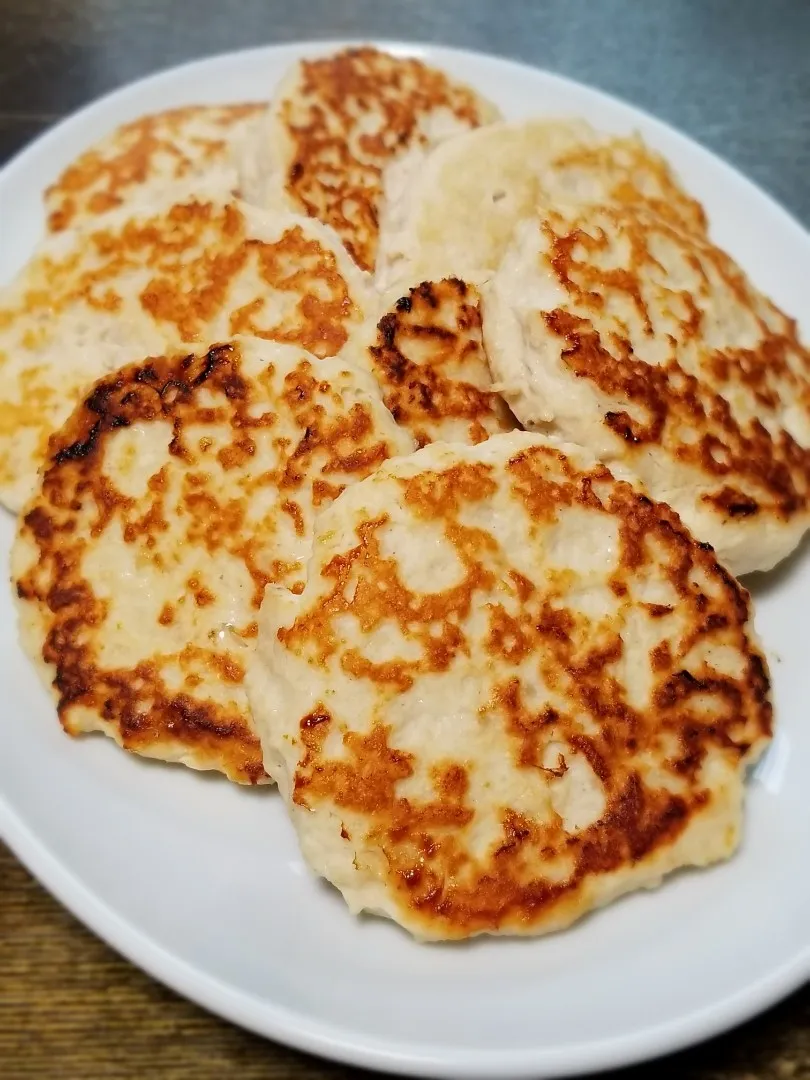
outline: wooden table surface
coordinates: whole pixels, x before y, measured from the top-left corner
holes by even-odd
[[[412,38],[493,50],[559,70],[625,96],[677,124],[743,168],[810,224],[810,5],[800,0],[671,0],[666,4],[644,4],[639,0],[541,0],[396,0],[299,0],[294,4],[263,0],[189,0],[187,8],[169,0],[0,0],[0,163],[60,117],[103,92],[157,68],[207,53],[265,42],[335,36]],[[180,1080],[344,1078],[358,1072],[315,1061],[246,1033],[180,999],[116,955],[62,909],[0,843],[0,1080],[53,1077],[62,1080]],[[721,1038],[655,1065],[615,1074],[630,1079],[653,1075],[664,1080],[810,1080],[810,987],[766,1015]]]

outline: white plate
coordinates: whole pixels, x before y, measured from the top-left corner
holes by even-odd
[[[778,736],[750,786],[744,847],[729,864],[708,871],[678,875],[657,892],[630,897],[562,934],[533,941],[487,939],[460,946],[418,946],[390,923],[352,919],[336,892],[314,881],[301,861],[291,829],[273,790],[245,791],[220,780],[126,756],[104,738],[70,741],[58,728],[52,706],[17,644],[11,601],[0,595],[0,827],[9,844],[50,890],[99,935],[150,973],[204,1006],[264,1035],[337,1059],[414,1075],[486,1077],[557,1076],[606,1068],[663,1053],[719,1032],[768,1006],[810,977],[810,814],[808,810],[810,666],[804,622],[810,607],[810,555],[756,584],[757,623],[771,660],[778,720]],[[788,311],[802,316],[810,277],[810,237],[761,191],[697,145],[638,111],[581,85],[504,60],[444,49],[396,45],[396,50],[418,54],[472,83],[512,117],[573,111],[607,130],[640,132],[670,158],[708,210],[714,235]],[[23,263],[42,228],[41,190],[77,152],[116,124],[149,111],[185,103],[263,98],[290,61],[334,46],[312,44],[261,49],[204,60],[142,81],[97,102],[39,139],[0,174],[0,281]],[[3,576],[13,521],[0,513]]]

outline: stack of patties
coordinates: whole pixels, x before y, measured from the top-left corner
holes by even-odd
[[[466,86],[413,58],[397,57],[370,47],[363,47],[297,63],[279,85],[262,128],[244,156],[242,167],[242,188],[246,198],[260,205],[308,214],[333,227],[360,268],[372,272],[376,266],[384,172],[394,166],[407,170],[415,155],[450,138],[498,119],[497,109]]]
[[[426,154],[417,182],[403,195],[394,177],[388,182],[385,219],[392,223],[383,240],[377,274],[382,282],[451,273],[480,284],[485,356],[499,390],[524,428],[575,442],[606,463],[631,470],[652,496],[672,506],[700,540],[711,543],[724,563],[736,574],[769,569],[793,550],[810,523],[810,355],[798,339],[795,323],[761,295],[731,258],[711,241],[702,207],[684,191],[664,160],[635,137],[607,137],[580,121],[547,121],[496,124],[450,141]]]
[[[703,209],[682,187],[664,160],[636,137],[607,136],[578,121],[544,120],[483,127],[431,147],[416,147],[385,172],[375,276],[384,313],[363,351],[393,413],[425,449],[385,464],[319,515],[305,589],[299,595],[268,589],[247,684],[268,771],[278,781],[308,863],[340,889],[351,909],[387,915],[421,938],[458,938],[480,933],[533,934],[564,927],[588,910],[683,866],[704,866],[730,855],[739,843],[745,773],[769,743],[772,722],[767,666],[752,627],[750,598],[731,574],[769,568],[795,548],[807,527],[810,470],[810,362],[792,321],[761,296],[731,259],[711,242]],[[436,403],[447,411],[431,423]]]
[[[810,360],[788,320],[711,241],[702,207],[640,138],[606,135],[575,119],[507,122],[470,88],[420,62],[364,46],[296,63],[268,106],[191,107],[135,121],[83,156],[47,194],[52,233],[1,300],[0,351],[5,377],[0,404],[0,496],[13,510],[24,504],[12,561],[23,642],[52,689],[66,731],[102,730],[129,749],[252,782],[276,779],[308,863],[341,890],[352,910],[386,914],[423,939],[547,931],[681,866],[703,866],[731,855],[739,839],[745,771],[768,744],[772,724],[767,667],[752,627],[749,595],[731,574],[769,568],[796,546],[810,522]]]
[[[334,84],[359,81],[370,116],[392,110],[401,118],[396,141],[368,143],[368,122],[351,140],[359,159],[344,161],[347,176],[368,178],[416,141],[435,140],[478,123],[492,110],[466,88],[417,62],[362,49],[319,61],[316,84],[299,85],[303,68],[297,65],[272,109],[251,105],[181,108],[127,124],[80,157],[46,193],[50,234],[1,298],[0,345],[5,377],[0,404],[0,496],[11,510],[23,509],[11,562],[23,644],[53,691],[62,725],[68,732],[103,731],[129,750],[202,769],[217,769],[240,783],[267,780],[243,685],[265,585],[300,590],[316,512],[388,457],[415,449],[407,416],[397,425],[369,371],[382,311],[368,274],[352,258],[331,224],[333,211],[299,198],[263,210],[241,199],[237,161],[262,147],[267,114],[313,108],[319,114],[346,97]],[[482,432],[509,410],[485,388],[480,318],[454,291],[442,318],[458,322],[459,345],[443,349],[444,385],[468,371],[479,397],[446,412]],[[318,190],[328,163],[313,155],[310,190]],[[360,217],[365,251],[376,241]],[[283,191],[285,172],[264,178]]]
[[[50,434],[66,419],[88,382],[130,361],[176,349],[209,347],[239,334],[301,346],[321,358],[337,354],[372,310],[368,285],[331,230],[308,218],[268,213],[249,206],[216,189],[174,187],[106,213],[86,225],[46,239],[14,283],[0,296],[0,354],[4,358],[0,406],[4,419],[0,435],[0,499],[16,510],[30,493]]]

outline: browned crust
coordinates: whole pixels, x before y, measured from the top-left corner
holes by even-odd
[[[171,159],[171,179],[181,179],[197,168],[199,162],[211,162],[223,154],[230,129],[238,122],[261,113],[267,106],[257,103],[218,106],[188,106],[142,117],[117,129],[110,138],[110,144],[89,149],[73,162],[47,190],[46,199],[52,209],[48,217],[48,227],[53,232],[59,232],[69,227],[80,212],[98,215],[122,205],[134,188],[147,182],[158,158]],[[190,158],[182,147],[184,129],[197,117],[203,117],[220,132],[217,136],[194,139],[194,157]]]
[[[297,207],[336,229],[357,265],[366,270],[374,269],[377,247],[379,206],[382,194],[381,174],[385,165],[415,142],[426,142],[419,128],[420,119],[432,110],[445,109],[473,128],[482,122],[480,104],[474,93],[416,59],[395,57],[369,47],[347,49],[332,56],[302,62],[300,83],[295,90],[307,103],[304,120],[300,104],[288,99],[282,101],[280,121],[293,146],[285,188]],[[357,117],[380,114],[380,126],[373,132],[363,132]]]
[[[600,212],[631,253],[626,268],[600,269],[600,262],[614,240],[605,229],[557,223],[552,214],[541,225],[549,246],[548,262],[575,306],[575,311],[560,307],[541,313],[546,328],[562,340],[562,361],[576,378],[588,380],[605,395],[627,404],[604,413],[604,424],[625,443],[629,456],[655,445],[663,448],[674,460],[698,469],[717,489],[701,495],[701,503],[724,519],[752,517],[763,511],[785,519],[807,510],[810,487],[810,449],[802,446],[782,427],[774,436],[758,418],[743,424],[732,407],[734,387],[740,387],[765,418],[783,405],[787,396],[807,408],[810,403],[810,356],[798,338],[795,322],[777,313],[778,330],[755,313],[752,288],[732,261],[720,249],[686,237],[661,218],[651,218],[636,210],[602,207]],[[761,340],[755,349],[729,348],[712,351],[704,344],[706,330],[698,298],[687,292],[673,293],[672,304],[681,311],[677,337],[672,339],[671,357],[659,367],[641,359],[631,340],[617,332],[604,340],[586,311],[598,319],[608,296],[620,294],[635,308],[645,333],[653,337],[655,315],[645,303],[643,285],[645,273],[657,274],[650,241],[656,234],[679,247],[705,279],[709,271],[728,289],[740,307],[755,316]],[[698,350],[701,377],[687,373],[678,356],[690,349]]]
[[[689,196],[678,183],[665,159],[646,146],[638,138],[612,138],[593,145],[587,141],[556,156],[553,163],[556,170],[581,169],[608,178],[615,174],[616,182],[610,187],[610,201],[630,206],[642,203],[658,215],[674,224],[703,235],[709,227],[705,212],[699,201]],[[638,179],[642,180],[642,186],[638,187]]]
[[[332,391],[305,359],[284,378],[283,402],[294,418],[301,437],[289,443],[281,467],[240,482],[225,501],[208,489],[205,461],[212,441],[199,437],[200,425],[228,426],[233,440],[216,453],[225,470],[245,464],[253,456],[259,431],[276,425],[271,399],[259,380],[244,378],[239,349],[225,344],[198,355],[153,358],[98,381],[51,442],[40,492],[21,519],[21,536],[33,546],[38,556],[15,583],[19,600],[38,605],[46,626],[41,658],[53,673],[60,720],[66,730],[75,734],[74,709],[88,709],[116,730],[123,746],[134,751],[160,754],[161,747],[179,746],[238,782],[254,783],[265,779],[260,744],[250,725],[246,707],[226,707],[200,696],[201,670],[211,678],[241,686],[245,674],[239,648],[229,653],[224,645],[189,644],[179,653],[160,653],[160,628],[172,625],[177,614],[172,604],[165,604],[156,618],[155,658],[129,669],[107,669],[95,652],[101,636],[127,632],[107,624],[107,603],[95,595],[82,567],[84,557],[105,530],[118,527],[125,542],[158,573],[167,568],[161,537],[168,529],[167,514],[177,515],[185,530],[181,543],[200,553],[200,571],[186,582],[188,599],[201,609],[217,600],[204,577],[206,555],[224,551],[243,562],[255,586],[249,604],[254,616],[232,631],[247,642],[257,637],[256,618],[267,583],[300,587],[301,566],[272,558],[272,538],[249,524],[250,500],[262,487],[284,491],[284,510],[302,529],[302,486],[316,466],[333,498],[351,472],[363,477],[390,453],[388,444],[375,437],[371,412],[361,403],[334,418],[327,415],[319,398]],[[170,450],[182,479],[180,505],[166,506],[167,465],[148,480],[148,508],[118,491],[103,470],[105,446],[119,428],[159,421],[172,425]],[[185,689],[176,691],[168,687],[163,669],[187,671]]]
[[[479,293],[475,287],[454,277],[432,282],[423,282],[397,301],[394,307],[379,322],[375,342],[369,349],[373,370],[383,392],[385,403],[398,423],[412,433],[420,447],[443,437],[443,421],[463,420],[468,424],[468,441],[474,445],[495,433],[513,430],[518,425],[498,393],[480,387],[491,377],[483,341]]]
[[[337,354],[348,338],[347,326],[357,310],[334,254],[296,225],[287,229],[274,241],[266,242],[250,237],[244,216],[236,204],[218,204],[194,198],[171,206],[166,213],[127,220],[119,227],[99,229],[85,238],[88,250],[87,268],[76,272],[73,258],[61,263],[47,261],[43,267],[44,291],[26,294],[26,309],[36,310],[45,304],[55,314],[76,300],[105,311],[117,311],[125,299],[119,292],[118,279],[134,268],[147,267],[151,276],[137,298],[142,308],[158,325],[167,326],[182,342],[207,341],[211,322],[225,311],[229,315],[228,335],[245,334],[299,346],[321,357]],[[254,264],[261,288],[257,296],[241,308],[229,310],[231,287],[250,266]],[[278,322],[266,319],[264,292],[286,294],[295,302]]]
[[[471,856],[465,830],[474,823],[476,810],[468,795],[471,765],[460,746],[458,759],[443,762],[433,778],[435,795],[427,803],[397,795],[397,784],[415,773],[416,759],[392,745],[382,709],[367,735],[345,730],[348,718],[333,716],[322,702],[300,722],[301,756],[293,777],[292,798],[301,807],[329,806],[361,814],[366,827],[365,844],[382,852],[386,884],[411,927],[421,925],[430,936],[461,937],[484,931],[528,931],[551,918],[582,910],[582,895],[593,878],[632,866],[668,848],[714,797],[700,773],[707,754],[721,755],[739,769],[752,747],[770,736],[772,719],[766,663],[746,633],[750,610],[747,593],[717,562],[709,546],[695,543],[672,510],[613,480],[604,465],[580,471],[558,450],[536,446],[515,454],[504,470],[513,494],[538,528],[553,522],[567,508],[578,506],[619,521],[620,559],[610,584],[620,603],[615,629],[594,626],[581,612],[564,606],[564,591],[550,578],[533,582],[513,573],[517,612],[500,604],[489,565],[498,564],[497,542],[489,532],[461,525],[462,508],[488,498],[497,479],[491,465],[466,463],[400,480],[403,500],[418,517],[441,524],[465,571],[461,583],[431,594],[414,593],[402,583],[396,561],[382,555],[379,538],[386,516],[359,522],[355,547],[334,556],[321,572],[330,590],[277,636],[284,647],[322,667],[337,659],[344,671],[377,684],[382,696],[410,688],[417,676],[444,671],[471,651],[466,622],[471,610],[489,609],[490,632],[484,646],[499,671],[506,670],[480,714],[481,724],[503,724],[514,751],[510,767],[562,775],[566,763],[543,764],[544,746],[557,738],[586,759],[603,786],[607,805],[599,820],[580,831],[566,831],[559,817],[541,825],[506,804],[501,809],[502,837],[484,858]],[[686,626],[670,647],[655,646],[649,654],[654,683],[648,708],[632,707],[613,667],[623,656],[622,622],[647,574],[663,574]],[[367,636],[389,619],[420,648],[420,658],[373,664],[357,649],[345,649],[336,619],[351,614]],[[515,667],[531,656],[542,682],[571,704],[567,712],[527,704],[531,690]],[[735,650],[742,663],[737,679],[713,669],[701,649],[709,643]],[[340,729],[345,753],[336,759],[324,750],[327,735]],[[670,779],[663,785],[651,779],[645,766],[651,754]],[[656,627],[669,613],[669,605],[651,605]],[[566,872],[547,875],[543,867],[553,865]]]

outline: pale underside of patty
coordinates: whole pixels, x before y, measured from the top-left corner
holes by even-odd
[[[497,110],[465,85],[413,58],[399,57],[364,46],[297,63],[278,86],[263,130],[243,162],[241,185],[245,197],[263,206],[282,207],[318,218],[335,229],[359,267],[371,271],[375,265],[383,168],[415,146],[428,146],[497,118]]]
[[[177,181],[184,181],[190,193],[197,181],[209,182],[216,177],[227,191],[237,185],[237,164],[243,143],[248,142],[266,107],[263,103],[238,103],[234,104],[188,106],[146,115],[119,127],[78,156],[46,191],[45,206],[49,230],[56,232],[90,222],[96,217],[127,202],[154,196]]]
[[[684,191],[667,163],[638,137],[606,135],[577,119],[547,119],[493,124],[460,136],[433,149],[414,148],[406,159],[391,165],[385,173],[376,279],[383,290],[396,282],[454,275],[479,285],[496,270],[517,224],[543,203],[554,205],[559,202],[636,204],[641,201],[688,231],[705,232],[705,216],[700,204]]]
[[[387,406],[399,425],[413,435],[419,447],[435,441],[477,443],[496,433],[513,430],[518,424],[500,395],[495,392],[483,342],[479,290],[458,279],[446,279],[433,282],[426,281],[404,292],[394,292],[380,302],[381,317],[370,320],[366,338],[356,351],[357,363],[373,373]]]
[[[631,889],[656,885],[677,866],[706,865],[731,855],[739,839],[744,770],[764,748],[772,731],[766,664],[752,637],[748,595],[705,547],[695,542],[668,507],[653,502],[576,448],[518,431],[471,447],[435,444],[390,463],[337,499],[319,518],[305,588],[299,596],[269,589],[260,616],[259,642],[248,673],[248,691],[268,770],[278,782],[309,864],[341,890],[351,910],[388,915],[421,939],[460,938],[482,933],[535,934],[557,929]]]
[[[639,206],[581,207],[557,205],[522,225],[499,271],[484,289],[484,337],[495,380],[524,427],[555,434],[585,446],[606,463],[620,462],[640,477],[654,498],[670,503],[699,539],[712,543],[721,559],[736,574],[771,568],[795,547],[810,523],[810,356],[797,337],[796,325],[756,290],[735,263],[704,236],[679,230],[665,219]]]
[[[49,434],[66,419],[87,384],[124,363],[184,346],[200,348],[244,334],[301,347],[320,357],[336,355],[362,326],[369,306],[369,287],[331,230],[307,218],[258,210],[215,190],[190,196],[184,182],[159,198],[103,214],[88,229],[66,231],[45,241],[13,284],[0,295],[0,501],[16,511],[30,494]]]
[[[22,643],[55,697],[62,726],[71,734],[101,730],[124,747],[147,756],[218,771],[241,783],[266,780],[243,685],[247,660],[255,644],[258,613],[265,585],[301,589],[315,510],[328,504],[346,485],[369,474],[389,454],[408,452],[414,444],[393,422],[368,375],[334,359],[321,360],[299,349],[250,338],[198,354],[151,358],[99,380],[53,439],[38,491],[23,511],[11,559]]]

